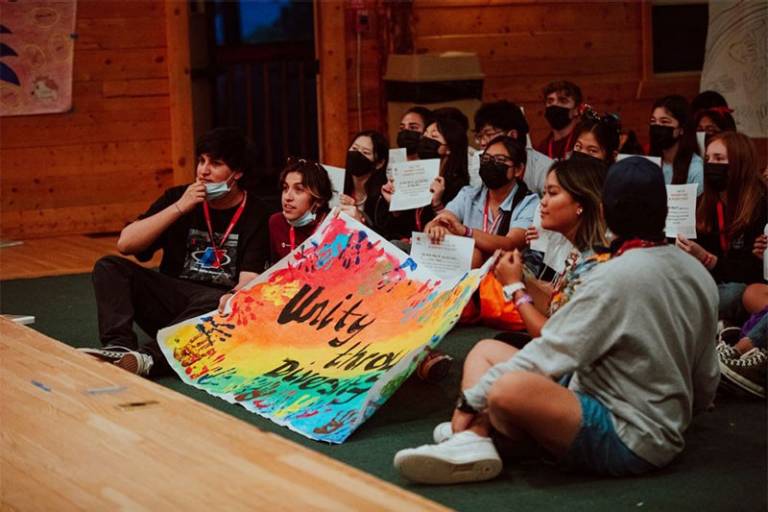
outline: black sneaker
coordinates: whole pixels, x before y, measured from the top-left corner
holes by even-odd
[[[419,378],[428,382],[439,382],[447,376],[453,363],[453,358],[447,354],[436,350],[429,350],[429,352],[421,362],[417,368],[416,372]]]
[[[730,384],[750,394],[764,399],[766,396],[766,370],[768,367],[768,355],[764,349],[754,348],[737,359],[720,360],[720,366],[722,378],[726,385]]]
[[[107,346],[102,348],[95,348],[87,347],[77,348],[78,351],[92,356],[104,361],[113,363],[119,360],[127,353],[131,352],[131,349],[123,346]]]

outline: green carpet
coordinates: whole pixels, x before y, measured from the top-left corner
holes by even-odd
[[[567,474],[536,459],[513,459],[506,461],[503,476],[491,482],[461,486],[431,487],[412,485],[401,479],[392,467],[392,455],[399,449],[429,442],[434,424],[448,419],[458,386],[458,368],[458,364],[449,378],[438,385],[428,384],[412,378],[367,422],[344,445],[328,445],[309,440],[258,416],[186,385],[174,378],[160,379],[161,384],[241,419],[261,429],[273,432],[450,507],[460,510],[573,510],[673,510],[677,511],[766,510],[766,408],[763,402],[728,396],[719,397],[716,410],[698,417],[688,431],[686,450],[672,465],[650,476],[631,479],[613,479]],[[0,312],[34,314],[38,320],[32,327],[43,333],[73,346],[97,346],[96,311],[89,275],[0,282]],[[478,339],[492,335],[493,331],[482,328],[457,328],[443,341],[442,348],[460,359]]]

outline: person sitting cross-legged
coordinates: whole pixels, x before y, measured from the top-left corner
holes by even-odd
[[[684,449],[683,435],[694,414],[710,407],[720,378],[714,342],[717,319],[717,288],[711,277],[686,254],[665,242],[664,229],[668,205],[662,170],[647,160],[636,156],[615,164],[609,172],[603,190],[603,205],[608,226],[618,238],[611,245],[615,257],[594,269],[565,305],[550,318],[539,336],[520,350],[495,340],[480,341],[466,357],[460,397],[450,423],[439,424],[434,433],[436,444],[401,450],[395,455],[394,464],[404,477],[416,482],[440,484],[484,480],[498,476],[503,466],[491,436],[493,431],[512,440],[532,440],[557,458],[562,468],[617,476],[641,474],[666,465]],[[495,270],[501,281],[509,264],[509,253],[502,256]]]

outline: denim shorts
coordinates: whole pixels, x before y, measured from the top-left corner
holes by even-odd
[[[565,456],[557,463],[564,469],[570,471],[587,471],[593,473],[615,476],[625,476],[638,475],[656,469],[656,467],[633,453],[623,442],[615,431],[611,412],[606,406],[590,395],[584,393],[576,392],[581,405],[582,415],[581,428]]]

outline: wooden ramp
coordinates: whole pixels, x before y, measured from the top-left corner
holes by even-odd
[[[447,510],[439,505],[278,436],[267,433],[187,397],[105,363],[101,363],[31,329],[0,319],[0,422],[3,426],[0,444],[0,509],[7,510],[270,510],[315,510],[350,511],[389,510]]]
[[[108,254],[119,254],[116,247],[117,236],[94,236],[72,235],[71,236],[25,240],[21,244],[0,248],[0,280],[51,276],[84,273],[90,273],[95,262],[101,257]],[[148,262],[139,264],[149,267],[155,267],[159,265],[161,252],[159,250],[153,259]]]

